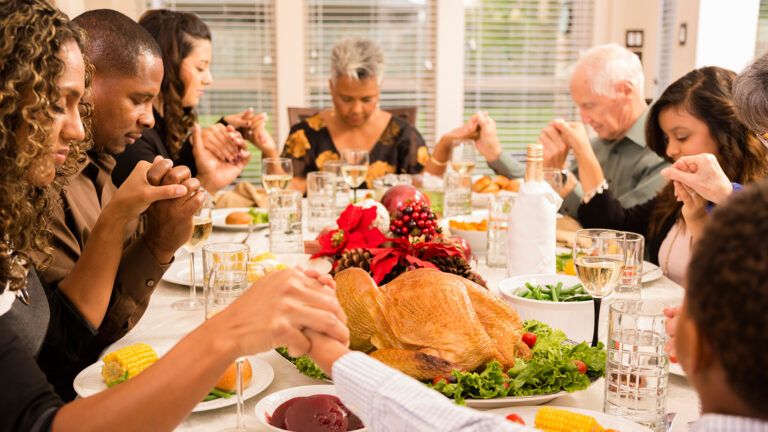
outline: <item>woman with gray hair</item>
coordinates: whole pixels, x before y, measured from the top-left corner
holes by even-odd
[[[364,150],[369,152],[370,164],[366,178],[369,189],[373,180],[388,173],[420,173],[429,162],[429,153],[419,132],[405,120],[379,108],[380,88],[384,70],[384,59],[382,51],[373,41],[359,38],[349,38],[341,41],[334,46],[331,56],[331,75],[329,86],[333,107],[322,111],[292,126],[282,154],[292,159],[294,171],[293,188],[304,191],[306,187],[306,176],[308,172],[321,170],[325,162],[340,159],[340,154],[347,150]]]

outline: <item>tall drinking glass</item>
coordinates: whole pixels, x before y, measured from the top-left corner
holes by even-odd
[[[368,171],[369,159],[369,152],[364,150],[347,150],[342,152],[342,161],[343,159],[342,172],[343,176],[346,182],[353,190],[353,201],[356,202],[356,189],[361,186],[365,179]]]
[[[476,158],[475,141],[468,139],[462,139],[460,140],[454,140],[452,144],[451,163],[453,170],[460,174],[471,174],[476,164]]]
[[[594,321],[592,346],[597,346],[598,336],[599,317],[602,298],[611,294],[615,288],[620,276],[624,263],[624,233],[615,230],[599,229],[584,229],[576,232],[573,248],[574,263],[578,277],[587,292],[593,297],[594,311]]]
[[[336,213],[335,204],[335,175],[327,172],[311,172],[307,174],[307,191],[308,209],[309,213],[308,218],[308,227],[310,232],[321,232],[325,227],[333,225]]]
[[[270,209],[269,207],[270,252],[275,253],[303,253],[304,249],[302,234],[302,217],[301,213],[302,201],[302,194],[294,190],[280,190],[269,194]]]
[[[249,255],[249,247],[241,243],[215,243],[204,246],[203,255],[206,306],[205,311],[206,319],[210,318],[228,306],[248,289],[247,270]],[[226,429],[227,432],[247,432],[257,430],[246,427],[244,418],[242,366],[244,357],[238,357],[236,361],[237,418],[235,427]]]
[[[472,210],[471,195],[471,175],[468,173],[447,172],[444,176],[444,183],[445,191],[444,196],[443,215],[446,217],[471,214]]]
[[[514,197],[508,196],[493,196],[489,205],[489,212],[487,238],[487,244],[486,263],[488,267],[495,268],[506,268],[507,262],[506,258],[507,236],[507,230],[509,217],[514,200]]]
[[[544,168],[544,179],[552,188],[557,194],[560,194],[564,185],[563,184],[562,170],[554,168]]]
[[[644,257],[644,236],[640,234],[629,232],[624,232],[624,264],[618,287],[616,288],[616,292],[625,294],[634,299],[639,300],[642,280]]]
[[[343,161],[339,160],[328,160],[323,163],[322,167],[322,171],[331,173],[335,175],[335,188],[336,192],[335,203],[337,213],[340,213],[349,203],[349,197],[350,187],[344,179],[342,171]]]
[[[262,183],[268,194],[277,190],[286,190],[290,184],[293,177],[293,167],[291,159],[287,158],[266,158],[262,159]]]
[[[211,212],[213,205],[209,194],[202,189],[197,192],[205,194],[204,202],[200,209],[193,215],[193,230],[189,240],[185,243],[184,248],[189,252],[190,260],[190,293],[188,299],[181,300],[174,302],[171,306],[174,310],[185,311],[201,310],[203,304],[197,299],[196,290],[195,250],[197,246],[201,246],[208,238],[212,230],[212,225]]]

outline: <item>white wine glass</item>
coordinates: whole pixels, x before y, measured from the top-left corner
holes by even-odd
[[[465,139],[454,140],[452,144],[451,163],[453,170],[460,174],[471,174],[475,167],[476,163],[476,156],[475,143],[473,140]]]
[[[245,292],[248,287],[248,276],[249,247],[243,243],[224,242],[206,245],[203,249],[203,260],[206,292],[205,299],[205,318],[209,319],[227,307]],[[236,399],[237,403],[236,427],[225,429],[226,432],[248,432],[257,430],[246,426],[244,414],[242,365],[245,359],[244,357],[238,357],[235,362],[236,369],[235,374]]]
[[[190,238],[183,247],[189,252],[190,272],[190,291],[189,298],[174,302],[171,306],[174,310],[185,311],[201,310],[203,304],[197,299],[196,288],[195,253],[196,248],[203,245],[208,238],[212,230],[212,224],[211,213],[213,205],[209,193],[203,189],[201,189],[195,193],[205,194],[204,203],[193,215],[193,229]]]
[[[353,190],[353,202],[357,202],[356,195],[356,189],[365,181],[368,170],[369,162],[369,152],[364,150],[347,150],[342,152],[342,158],[343,162],[342,169],[342,173],[345,181]]]
[[[576,231],[573,249],[574,263],[578,278],[586,290],[593,298],[594,310],[594,320],[592,346],[597,346],[598,338],[599,317],[602,298],[611,294],[619,281],[624,263],[624,233],[619,231],[604,229],[584,229]]]
[[[275,157],[273,158],[266,158],[262,159],[262,183],[265,190],[269,193],[279,190],[286,190],[290,184],[293,177],[293,169],[292,160],[288,158],[283,158]]]

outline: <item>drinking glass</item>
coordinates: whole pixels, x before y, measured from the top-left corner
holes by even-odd
[[[471,196],[471,174],[467,173],[447,172],[444,177],[444,183],[445,187],[443,213],[445,217],[471,214],[472,209]]]
[[[304,249],[302,237],[302,218],[301,214],[302,200],[302,194],[294,190],[279,190],[269,194],[270,208],[269,206],[270,252],[275,253],[303,253]]]
[[[206,304],[205,315],[207,320],[224,309],[245,292],[248,287],[247,274],[247,269],[249,258],[249,247],[241,243],[215,243],[204,246],[203,250],[204,280]],[[241,432],[256,431],[245,426],[244,417],[242,367],[245,357],[238,357],[236,361],[236,380],[237,418],[235,428],[227,428],[226,432]]]
[[[334,202],[335,198],[335,175],[327,172],[311,172],[307,174],[307,195],[309,216],[308,221],[308,227],[310,232],[320,232],[326,227],[334,224],[336,211]]]
[[[212,225],[211,212],[213,205],[209,195],[204,189],[200,189],[197,193],[204,193],[205,197],[203,205],[197,210],[193,216],[193,230],[190,238],[183,247],[189,252],[190,260],[190,291],[189,298],[174,302],[171,306],[174,310],[185,311],[201,310],[202,304],[197,300],[196,292],[195,250],[197,246],[204,244],[208,238],[212,230]]]
[[[592,346],[597,346],[598,334],[599,316],[602,298],[611,294],[615,288],[620,276],[624,262],[623,247],[624,233],[615,230],[599,229],[584,229],[576,231],[573,249],[574,263],[578,277],[587,292],[593,297],[594,313],[594,321]]]
[[[495,268],[506,268],[507,262],[506,258],[507,236],[507,229],[510,212],[514,201],[514,197],[508,196],[493,196],[489,205],[489,213],[487,239],[487,247],[486,262],[488,267]]]
[[[331,173],[335,175],[335,189],[336,191],[335,204],[337,212],[340,213],[349,203],[349,195],[350,187],[344,179],[342,171],[343,161],[339,160],[328,160],[323,163],[322,167],[322,171]]]
[[[343,159],[342,172],[343,176],[346,182],[353,190],[353,201],[356,202],[356,190],[365,180],[367,174],[369,162],[369,152],[364,150],[347,150],[342,152],[342,161]]]
[[[476,156],[475,143],[473,140],[465,139],[455,140],[452,142],[451,165],[454,171],[460,174],[471,174],[476,164]]]
[[[274,157],[272,158],[266,158],[262,159],[262,183],[268,194],[278,190],[286,190],[290,184],[293,177],[293,167],[291,159],[285,158]]]
[[[624,264],[618,286],[615,292],[630,294],[633,298],[640,299],[640,289],[642,284],[642,280],[644,256],[644,236],[640,234],[629,232],[624,232]]]
[[[612,303],[609,309],[608,325],[607,364],[606,362],[604,412],[626,418],[649,427],[656,431],[666,431],[664,419],[668,384],[668,357],[663,349],[667,339],[665,328],[664,304],[650,301],[621,300]]]
[[[561,193],[563,186],[563,181],[562,170],[555,168],[544,168],[544,179],[552,188],[558,195]]]

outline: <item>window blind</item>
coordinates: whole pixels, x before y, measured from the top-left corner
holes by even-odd
[[[758,20],[757,43],[756,41],[755,58],[760,57],[768,52],[768,0],[760,0]]]
[[[380,102],[382,108],[398,106],[414,106],[418,107],[417,128],[428,143],[434,139],[435,109],[435,1],[388,0],[306,0],[305,57],[305,93],[309,106],[323,108],[331,107],[331,99],[327,89],[330,76],[330,56],[333,45],[341,39],[354,36],[368,38],[381,45],[385,58],[385,69]]]
[[[661,25],[662,29],[659,48],[659,57],[657,79],[654,91],[654,99],[658,98],[669,85],[672,81],[672,49],[677,43],[677,35],[675,31],[675,20],[676,22],[675,12],[677,8],[677,0],[662,0],[662,7]]]
[[[499,136],[505,152],[511,152],[522,161],[527,144],[536,142],[541,129],[554,118],[578,119],[578,114],[570,98],[568,81],[570,68],[578,58],[580,51],[589,48],[592,42],[592,0],[465,0],[465,46],[464,99],[465,119],[480,109],[486,111],[496,120]],[[482,173],[491,171],[484,163],[480,163],[477,170]]]
[[[211,125],[224,115],[237,113],[251,107],[257,112],[266,112],[269,116],[267,127],[274,138],[277,124],[276,93],[275,50],[274,29],[275,25],[274,0],[179,1],[171,0],[153,0],[145,2],[145,8],[162,8],[195,13],[208,25],[212,33],[213,59],[211,68],[214,80],[198,106],[199,122],[204,126]],[[245,181],[260,182],[260,152],[251,146],[252,160],[241,176]]]

